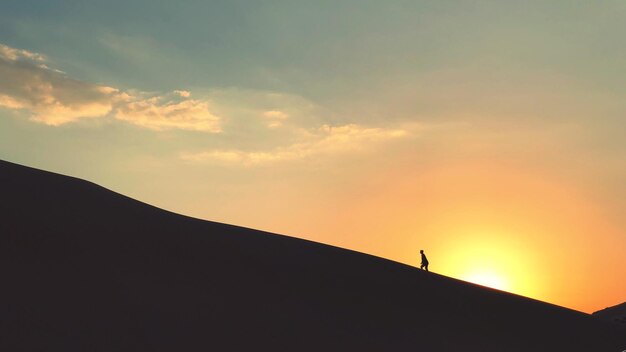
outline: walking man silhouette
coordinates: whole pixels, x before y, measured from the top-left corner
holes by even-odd
[[[427,258],[423,250],[420,250],[421,256],[421,264],[420,269],[424,269],[428,272],[429,271],[428,268],[429,263]]]

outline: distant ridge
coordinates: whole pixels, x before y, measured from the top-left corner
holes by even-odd
[[[610,321],[615,323],[626,329],[626,302],[615,306],[609,307],[599,311],[594,312],[593,315],[594,316],[604,320]]]
[[[158,209],[105,189],[90,182],[0,161],[0,351],[391,351],[569,351],[618,352],[626,349],[626,336],[609,324],[583,313],[456,280],[380,258],[317,243],[224,224],[199,220]]]

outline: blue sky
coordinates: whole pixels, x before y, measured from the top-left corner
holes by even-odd
[[[471,73],[497,65],[503,79],[514,71],[523,74],[528,71],[576,76],[591,84],[617,88],[620,82],[615,73],[623,72],[624,49],[618,45],[625,29],[623,18],[624,4],[618,1],[589,4],[585,2],[559,1],[546,2],[474,1],[442,2],[433,1],[359,2],[337,1],[321,2],[273,1],[256,2],[212,1],[150,2],[146,1],[74,2],[10,1],[3,3],[1,39],[7,45],[44,53],[56,61],[62,70],[71,70],[76,77],[113,85],[146,90],[169,90],[182,87],[232,87],[293,92],[326,101],[353,94],[368,95],[365,87],[370,85],[411,83],[424,73],[452,68]]]

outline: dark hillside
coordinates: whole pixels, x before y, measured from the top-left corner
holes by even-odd
[[[0,351],[394,351],[621,351],[626,348],[626,338],[589,315],[444,277],[380,258],[302,240],[178,215],[138,202],[88,182],[0,161]]]

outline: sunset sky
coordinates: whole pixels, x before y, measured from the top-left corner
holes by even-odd
[[[626,300],[626,1],[592,1],[341,1],[70,1],[3,0],[0,6],[0,159],[83,178],[137,199],[186,215],[310,239],[419,266],[419,249],[425,249],[434,272],[487,285],[589,313]]]

